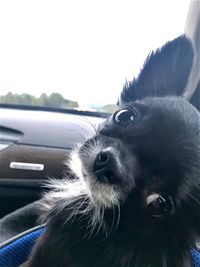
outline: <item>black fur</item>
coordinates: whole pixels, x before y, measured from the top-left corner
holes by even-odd
[[[188,79],[191,69],[193,61],[194,54],[192,44],[185,36],[181,36],[176,39],[166,44],[160,49],[158,49],[155,53],[153,52],[148,56],[145,62],[144,66],[139,75],[137,79],[136,77],[132,82],[126,82],[122,91],[121,96],[120,102],[128,102],[143,98],[146,96],[158,97],[163,96],[177,95],[182,95]]]
[[[169,267],[192,267],[190,249],[195,246],[200,233],[200,118],[198,111],[194,106],[199,107],[199,90],[191,101],[192,105],[178,96],[182,94],[187,83],[193,59],[193,52],[191,43],[183,36],[165,45],[162,49],[149,56],[139,77],[125,86],[120,99],[120,108],[133,109],[138,111],[140,115],[136,122],[124,127],[115,122],[115,115],[111,115],[105,123],[99,130],[93,139],[87,141],[80,150],[79,155],[89,174],[93,172],[89,165],[94,164],[94,160],[87,152],[94,143],[100,146],[104,150],[108,147],[115,147],[122,169],[117,165],[116,159],[112,159],[112,165],[107,171],[106,175],[112,174],[112,180],[100,182],[107,183],[112,182],[113,186],[123,194],[124,198],[120,200],[120,210],[116,207],[111,208],[107,207],[103,218],[105,224],[109,231],[105,234],[103,227],[97,227],[91,235],[88,225],[89,218],[93,216],[93,209],[86,213],[81,212],[88,206],[87,198],[84,203],[79,198],[74,205],[63,205],[64,199],[57,202],[53,208],[49,211],[47,219],[47,230],[36,245],[28,262],[23,266],[30,267]],[[148,195],[155,192],[170,196],[174,205],[170,212],[158,218],[153,216],[145,201]],[[80,213],[74,214],[73,207],[78,207]]]

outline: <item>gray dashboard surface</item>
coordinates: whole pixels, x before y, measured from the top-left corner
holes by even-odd
[[[72,148],[76,144],[83,141],[94,134],[94,130],[99,124],[105,120],[105,118],[95,116],[91,116],[76,114],[70,114],[66,113],[40,110],[30,110],[11,108],[4,108],[0,107],[0,140],[1,144],[5,143],[10,142],[14,143],[32,145],[53,147],[62,148]]]

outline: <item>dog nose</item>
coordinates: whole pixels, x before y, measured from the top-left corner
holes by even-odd
[[[94,171],[101,169],[109,165],[110,159],[111,161],[110,152],[108,151],[100,151],[97,155],[94,162]]]
[[[101,150],[97,155],[94,161],[93,168],[93,172],[98,180],[99,182],[106,183],[115,183],[116,181],[116,177],[115,173],[116,165],[115,159],[113,153],[109,150]]]

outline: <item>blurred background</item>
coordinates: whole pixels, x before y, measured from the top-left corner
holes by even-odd
[[[66,108],[83,110],[112,111],[126,80],[131,80],[136,77],[148,54],[168,41],[175,38],[183,33],[190,0],[153,0],[149,1],[111,0],[33,0],[7,0],[0,2],[0,103],[43,106],[47,107]]]

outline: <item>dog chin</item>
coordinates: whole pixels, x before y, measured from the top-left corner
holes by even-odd
[[[120,200],[123,199],[123,195],[119,188],[115,185],[103,183],[99,182],[94,175],[90,174],[86,169],[79,155],[79,151],[80,147],[78,147],[72,151],[70,160],[69,161],[68,165],[71,171],[75,174],[76,178],[80,180],[84,185],[87,189],[87,193],[92,202],[94,206],[98,207],[107,208],[111,208],[116,205],[119,205]]]

